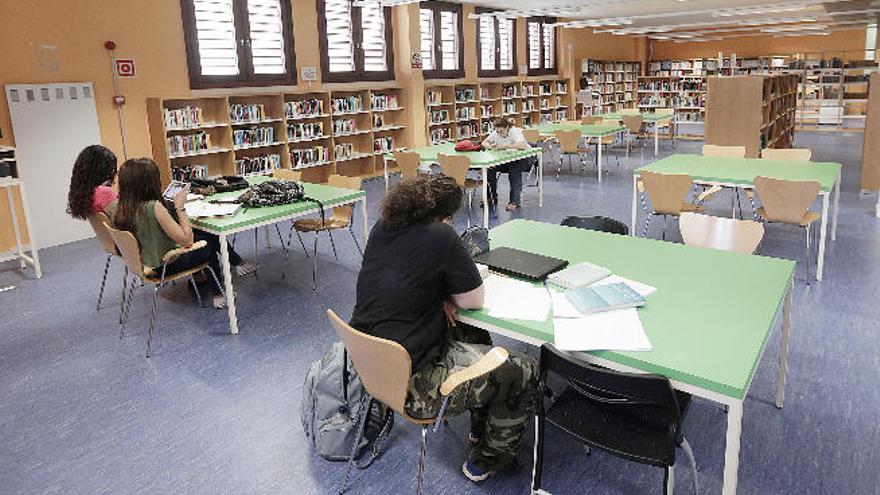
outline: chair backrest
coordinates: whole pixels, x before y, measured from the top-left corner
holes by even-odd
[[[794,161],[810,161],[813,152],[809,149],[784,149],[766,148],[761,151],[761,159]]]
[[[653,111],[657,115],[666,116],[670,116],[674,115],[676,109],[672,108],[658,108]]]
[[[566,381],[571,389],[586,399],[591,401],[600,407],[613,408],[622,413],[644,418],[654,429],[667,431],[671,434],[668,439],[670,443],[665,450],[674,451],[681,426],[681,414],[677,398],[668,378],[657,374],[619,372],[596,366],[581,360],[577,360],[560,352],[549,343],[541,346],[540,361],[540,382],[546,384],[549,373]],[[594,427],[601,428],[601,424]]]
[[[593,115],[591,116],[583,116],[581,122],[582,124],[587,125],[597,125],[602,124],[604,120],[601,115]]]
[[[368,335],[353,328],[344,321],[334,312],[328,309],[327,315],[341,341],[342,341],[363,385],[370,396],[386,405],[399,414],[408,417],[404,409],[409,380],[412,372],[411,358],[405,348],[397,342]]]
[[[764,232],[764,225],[754,221],[719,217],[689,212],[680,214],[680,229],[684,243],[688,245],[752,254],[763,239]]]
[[[629,134],[636,134],[640,132],[643,124],[643,117],[640,115],[622,115],[621,118],[623,124],[628,130]]]
[[[334,187],[357,190],[361,190],[362,180],[360,177],[353,177],[335,174],[331,174],[328,178],[328,185]]]
[[[272,176],[277,179],[288,180],[300,182],[302,181],[302,172],[288,169],[280,169],[273,171]]]
[[[417,153],[409,151],[398,151],[394,153],[396,162],[401,172],[403,179],[411,179],[417,177],[420,164],[420,157]]]
[[[724,146],[707,144],[703,145],[702,152],[703,156],[737,158],[744,158],[746,153],[746,146]]]
[[[562,153],[577,153],[579,143],[582,137],[582,134],[580,130],[556,130],[554,134],[557,141],[559,142]]]
[[[453,178],[460,187],[465,187],[465,181],[467,173],[470,167],[470,158],[463,155],[449,155],[439,154],[437,160],[445,175]]]
[[[760,176],[755,178],[754,183],[756,192],[764,209],[766,218],[768,221],[799,225],[806,212],[816,199],[820,191],[820,183],[816,181],[792,181]]]
[[[524,139],[529,143],[532,144],[538,143],[541,139],[540,131],[537,129],[523,129],[522,131]]]
[[[692,178],[686,174],[664,174],[647,171],[640,171],[640,178],[646,192],[651,201],[654,211],[659,214],[665,214],[678,215],[692,185]]]
[[[131,232],[115,229],[109,226],[109,224],[105,224],[106,229],[113,240],[122,257],[124,262],[131,273],[144,279],[144,267],[141,257],[139,244],[135,236]]]
[[[596,231],[625,235],[629,233],[628,227],[623,223],[612,218],[600,216],[585,217],[579,216],[569,216],[564,219],[560,225],[564,226]]]
[[[626,109],[622,109],[618,112],[621,116],[628,115],[640,115],[641,113],[639,109],[635,108],[628,108]]]
[[[93,213],[87,218],[103,250],[108,254],[115,256],[121,256],[106,226],[111,224],[109,218],[104,212]]]

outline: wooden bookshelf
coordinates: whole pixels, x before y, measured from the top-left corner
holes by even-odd
[[[588,91],[592,94],[592,102],[588,109],[583,104],[579,104],[580,116],[589,115],[597,115],[629,108],[635,108],[638,100],[637,84],[641,71],[641,63],[630,61],[608,61],[584,59],[581,63],[580,89]]]
[[[706,117],[706,143],[720,145],[741,145],[746,147],[746,157],[757,158],[762,148],[790,148],[793,141],[797,92],[797,76],[779,75],[776,76],[751,76],[709,77],[708,82]]]
[[[154,158],[159,165],[163,183],[168,184],[173,174],[200,173],[208,176],[270,174],[277,169],[294,169],[302,172],[304,180],[311,182],[326,182],[332,173],[367,178],[380,176],[383,172],[382,153],[407,147],[405,129],[407,124],[399,87],[373,90],[293,93],[182,99],[147,98],[147,109]],[[179,152],[179,142],[197,137],[199,146]],[[166,117],[169,112],[180,111],[194,117],[180,122]]]
[[[861,190],[880,190],[880,74],[875,73],[870,76],[870,88],[867,106],[867,116],[865,124],[865,129],[861,178]]]

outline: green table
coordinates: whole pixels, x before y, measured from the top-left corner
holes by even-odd
[[[817,257],[817,280],[822,280],[826,242],[827,223],[829,212],[830,196],[834,194],[834,210],[832,219],[831,238],[836,241],[837,222],[840,190],[841,164],[829,162],[807,162],[741,158],[707,157],[699,155],[682,155],[676,154],[657,161],[636,170],[633,177],[631,232],[635,234],[637,207],[637,191],[636,184],[639,171],[644,170],[661,173],[689,174],[696,184],[715,185],[748,189],[752,188],[755,177],[764,176],[787,180],[814,180],[820,182],[820,195],[823,200],[819,247]]]
[[[227,240],[227,236],[288,220],[321,211],[319,205],[313,201],[303,201],[279,206],[241,209],[234,216],[218,218],[192,218],[191,223],[194,228],[219,236],[221,251],[224,282],[231,333],[238,334],[238,326]],[[363,222],[363,238],[366,245],[369,228],[366,201],[366,193],[362,190],[345,189],[318,184],[303,183],[306,196],[320,201],[325,208],[361,202]],[[239,196],[243,191],[236,191],[214,195],[211,199],[233,198]],[[256,176],[247,179],[252,184],[270,180],[272,177]]]
[[[601,137],[626,132],[627,128],[621,125],[592,125],[572,123],[547,123],[529,127],[538,130],[540,134],[547,136],[551,136],[558,130],[580,130],[583,136],[589,138],[593,137],[597,138],[597,167],[598,181],[601,182],[602,178],[602,170],[603,162],[602,158],[603,152],[603,145]]]
[[[483,175],[482,185],[483,209],[483,225],[488,228],[489,222],[489,202],[485,200],[488,196],[486,172],[491,168],[532,156],[536,156],[538,160],[538,177],[539,207],[543,207],[543,183],[542,150],[538,148],[531,148],[523,150],[486,150],[475,152],[465,152],[455,151],[455,143],[445,143],[434,145],[409,149],[405,151],[418,153],[421,162],[436,163],[439,155],[461,155],[470,158],[472,168],[481,170]],[[394,153],[385,153],[384,157],[384,173],[386,192],[389,186],[389,171],[388,162],[394,160]]]
[[[645,112],[640,114],[644,122],[656,124],[654,126],[654,156],[658,156],[659,146],[659,127],[658,122],[669,119],[673,119],[675,115],[665,115]],[[622,113],[617,112],[602,114],[603,120],[613,120],[620,121],[622,117]],[[674,139],[674,132],[673,134],[673,141]]]
[[[793,261],[699,248],[649,239],[610,234],[523,220],[513,220],[493,229],[490,234],[492,247],[507,246],[567,260],[571,263],[587,261],[609,268],[613,273],[657,287],[657,292],[648,297],[648,303],[637,311],[654,350],[647,352],[626,352],[610,351],[578,353],[583,359],[615,370],[657,373],[667,376],[675,388],[728,406],[723,493],[735,493],[743,404],[780,309],[783,317],[776,399],[777,407],[783,407],[790,325],[792,285],[795,266]],[[552,318],[545,321],[517,321],[490,317],[484,310],[468,311],[460,310],[459,319],[466,323],[524,342],[537,345],[554,340]],[[700,273],[712,273],[712,277],[702,277]]]

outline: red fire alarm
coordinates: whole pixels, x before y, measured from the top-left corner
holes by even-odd
[[[118,77],[136,77],[136,65],[134,59],[116,59],[115,64],[116,72]]]

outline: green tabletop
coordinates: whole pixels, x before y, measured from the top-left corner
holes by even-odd
[[[476,152],[463,152],[455,151],[455,143],[445,143],[441,144],[405,150],[419,154],[421,161],[430,162],[436,162],[437,158],[439,154],[452,155],[461,155],[470,157],[472,168],[487,168],[523,158],[539,154],[542,152],[540,148],[531,148],[523,150],[487,150]],[[393,158],[393,154],[386,154],[385,158]]]
[[[670,119],[673,118],[673,115],[665,114],[667,115],[646,112],[640,114],[645,122],[654,122],[666,119]],[[602,114],[601,117],[605,120],[621,120],[622,116],[620,113],[615,112],[611,113]]]
[[[617,125],[589,125],[573,123],[546,123],[536,126],[528,127],[531,129],[537,129],[543,135],[552,135],[558,130],[577,130],[581,131],[582,135],[588,137],[600,137],[628,130],[625,126]]]
[[[756,177],[763,176],[786,180],[814,180],[820,183],[822,191],[829,193],[840,176],[841,164],[830,162],[810,162],[741,158],[707,157],[700,155],[675,154],[637,169],[636,173],[643,170],[661,173],[672,173],[687,174],[697,181],[728,184],[752,185]]]
[[[514,220],[490,230],[491,247],[507,246],[568,260],[572,263],[587,261],[609,268],[613,273],[659,288],[638,312],[654,350],[646,352],[590,352],[595,356],[644,371],[662,374],[672,379],[737,399],[744,398],[778,311],[782,305],[796,265],[793,261],[699,248],[649,239],[610,234],[523,220]],[[553,342],[552,319],[543,322],[500,320],[480,311],[460,311],[463,317],[543,341]]]
[[[246,230],[262,223],[277,219],[288,217],[316,209],[318,205],[313,201],[302,201],[285,205],[268,207],[250,208],[243,207],[235,215],[228,217],[190,219],[193,227],[215,233],[229,233],[233,231]],[[304,182],[305,196],[321,201],[325,207],[347,203],[365,197],[366,193],[361,190],[346,189]],[[235,191],[211,196],[210,199],[235,198],[245,191]],[[272,177],[252,177],[247,180],[252,184],[270,180]]]

